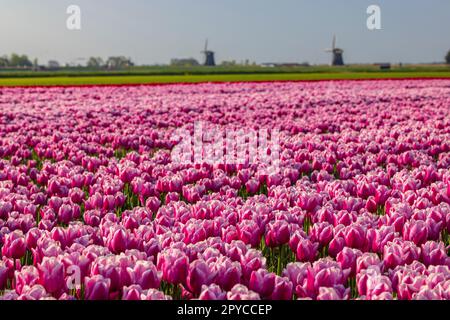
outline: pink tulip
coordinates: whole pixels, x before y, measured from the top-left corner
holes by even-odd
[[[414,242],[416,245],[420,245],[426,242],[428,237],[428,229],[426,223],[423,221],[412,221],[406,223],[403,228],[403,238],[410,241]]]
[[[345,246],[345,239],[341,237],[336,237],[332,239],[329,245],[328,252],[331,257],[335,257],[342,251]]]
[[[225,300],[226,298],[226,292],[222,291],[222,289],[218,286],[214,284],[212,284],[208,286],[202,285],[202,290],[199,296],[199,300]]]
[[[16,291],[18,295],[22,294],[23,290],[26,286],[31,287],[33,286],[39,282],[39,273],[37,269],[33,266],[24,266],[20,271],[16,271],[15,274],[15,279]]]
[[[261,297],[266,298],[270,297],[272,295],[274,288],[276,275],[267,271],[268,270],[260,269],[257,271],[253,271],[250,278],[249,285],[249,289],[259,293]]]
[[[290,234],[289,228],[289,224],[285,221],[277,221],[272,224],[268,224],[268,230],[265,237],[266,245],[270,247],[275,247],[280,246],[289,242]]]
[[[351,269],[350,276],[352,277],[356,275],[357,264],[357,260],[362,254],[362,252],[356,249],[353,249],[346,247],[337,255],[336,260],[340,265],[343,270],[347,269]]]
[[[350,270],[343,270],[335,265],[331,267],[323,268],[315,274],[314,284],[315,288],[326,287],[333,287],[337,285],[345,285],[349,275]]]
[[[244,243],[249,244],[253,247],[257,247],[260,243],[262,234],[259,227],[255,221],[251,220],[244,220],[243,222],[238,225],[238,229],[240,238]]]
[[[371,266],[376,266],[380,267],[381,265],[382,264],[378,255],[373,253],[365,253],[360,256],[357,257],[356,264],[356,272],[357,274],[361,272],[363,270],[367,269]]]
[[[110,279],[104,277],[100,275],[93,275],[95,276],[85,278],[85,300],[108,300],[109,298],[110,283],[111,283]]]
[[[159,208],[161,204],[161,201],[156,197],[151,197],[147,199],[146,203],[146,207],[154,213],[156,213]]]
[[[128,268],[129,272],[133,274],[133,277],[138,285],[144,290],[152,288],[156,289],[160,287],[161,276],[162,276],[161,272],[157,270],[153,263],[146,261],[137,261],[134,268]]]
[[[150,290],[143,291],[141,295],[141,300],[172,300],[172,297],[164,294],[164,293],[155,289],[148,289]]]
[[[332,225],[326,222],[321,222],[313,225],[313,226],[310,233],[312,241],[316,241],[323,247],[327,246],[329,244],[333,238],[333,233],[334,233]]]
[[[258,181],[254,179],[250,179],[245,183],[246,191],[250,194],[256,194],[258,191],[260,187],[259,181]]]
[[[223,288],[224,290],[229,291],[235,285],[241,282],[242,274],[242,270],[241,265],[237,262],[232,262],[228,259],[220,259],[220,257],[214,265],[215,275],[215,282]]]
[[[353,225],[346,229],[344,233],[345,241],[346,241],[346,245],[351,248],[355,248],[359,249],[363,248],[365,242],[365,238],[366,236],[364,228],[359,225]]]
[[[26,251],[26,247],[25,238],[22,232],[20,231],[15,231],[10,233],[5,236],[5,241],[2,248],[2,255],[10,258],[17,259],[23,257]]]
[[[43,257],[42,263],[38,264],[39,282],[45,289],[48,292],[52,294],[57,294],[64,288],[65,284],[64,280],[65,278],[65,270],[64,265],[60,262],[54,257]]]
[[[317,243],[313,243],[309,240],[307,239],[303,239],[299,241],[296,252],[297,259],[298,261],[307,262],[313,262],[315,259],[318,253],[318,245]]]
[[[122,300],[141,300],[141,298],[142,288],[138,285],[130,285],[132,286],[124,287],[123,290]]]
[[[427,266],[432,265],[445,265],[450,266],[450,259],[447,255],[445,247],[442,242],[438,243],[432,241],[428,241],[421,246],[421,255],[423,263]]]
[[[108,246],[112,252],[117,253],[124,252],[127,247],[128,242],[128,238],[125,230],[121,229],[116,229],[111,235]]]
[[[207,286],[212,283],[213,279],[214,279],[215,275],[204,261],[200,260],[196,260],[190,264],[186,281],[188,287],[191,292],[197,295],[200,294],[203,285]]]
[[[347,288],[347,289],[343,286],[336,286],[335,288],[321,287],[319,289],[319,293],[317,297],[317,300],[348,300],[349,296],[349,290],[351,290]]]
[[[50,298],[44,287],[40,285],[35,285],[31,287],[27,286],[24,288],[23,293],[16,299],[19,300],[42,300],[48,298]]]
[[[185,282],[189,270],[188,259],[184,253],[177,249],[168,249],[168,250],[161,252],[158,256],[157,268],[163,272],[163,279],[169,283],[174,284],[179,284]]]
[[[274,287],[273,291],[271,295],[271,300],[290,300],[292,299],[293,289],[293,285],[289,280],[288,278],[276,276],[275,279]]]
[[[257,293],[250,290],[246,287],[244,285],[238,284],[237,283],[227,294],[227,300],[260,300],[260,298],[258,294]]]

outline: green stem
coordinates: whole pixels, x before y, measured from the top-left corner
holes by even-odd
[[[281,265],[283,255],[282,252],[283,254],[282,246],[279,246],[278,264],[277,267],[277,275],[281,275],[282,267],[282,263]]]

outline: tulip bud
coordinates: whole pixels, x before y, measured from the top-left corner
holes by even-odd
[[[227,294],[227,300],[260,300],[260,296],[255,292],[250,290],[246,287],[244,285],[238,284],[237,283]]]
[[[301,239],[298,244],[296,252],[297,258],[298,261],[307,262],[313,262],[315,259],[318,253],[318,244],[316,243],[312,243],[310,240],[306,239]]]
[[[141,300],[141,298],[142,288],[138,285],[130,285],[132,286],[124,287],[123,290],[122,300]]]
[[[428,228],[425,222],[420,220],[418,221],[411,221],[406,223],[403,227],[403,239],[411,241],[418,245],[424,244],[427,240],[428,236]]]
[[[225,300],[226,298],[226,292],[222,291],[219,286],[215,284],[212,284],[208,286],[202,285],[202,290],[199,296],[199,300]]]
[[[15,259],[19,259],[25,255],[26,249],[25,237],[24,237],[22,232],[18,230],[15,231],[10,233],[5,236],[5,241],[2,248],[2,255],[11,258]]]
[[[60,262],[54,257],[44,257],[42,263],[38,264],[39,279],[39,283],[46,289],[46,291],[52,294],[55,294],[62,290],[65,284],[64,279],[65,274],[64,265]]]
[[[111,280],[100,275],[94,275],[91,277],[85,277],[85,300],[109,300],[109,293]]]

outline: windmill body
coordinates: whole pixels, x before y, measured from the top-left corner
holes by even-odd
[[[333,50],[333,54],[332,65],[335,66],[342,66],[344,65],[343,54],[343,50],[338,48]]]
[[[206,40],[205,45],[205,49],[201,52],[203,53],[205,57],[204,64],[206,66],[215,66],[215,52],[208,50],[208,40]]]
[[[336,47],[336,37],[334,36],[333,38],[332,47],[331,49],[327,49],[326,52],[331,52],[332,54],[332,63],[330,63],[334,66],[343,66],[344,64],[343,54],[344,50]]]

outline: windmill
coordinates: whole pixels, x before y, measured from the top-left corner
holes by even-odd
[[[204,65],[207,66],[215,66],[215,53],[212,51],[208,50],[208,39],[206,39],[204,51],[201,52],[205,55],[205,60]]]
[[[343,54],[344,50],[336,47],[336,36],[334,35],[331,49],[327,49],[324,51],[329,52],[331,52],[333,56],[332,57],[332,65],[335,66],[340,66],[344,65],[343,56]]]

